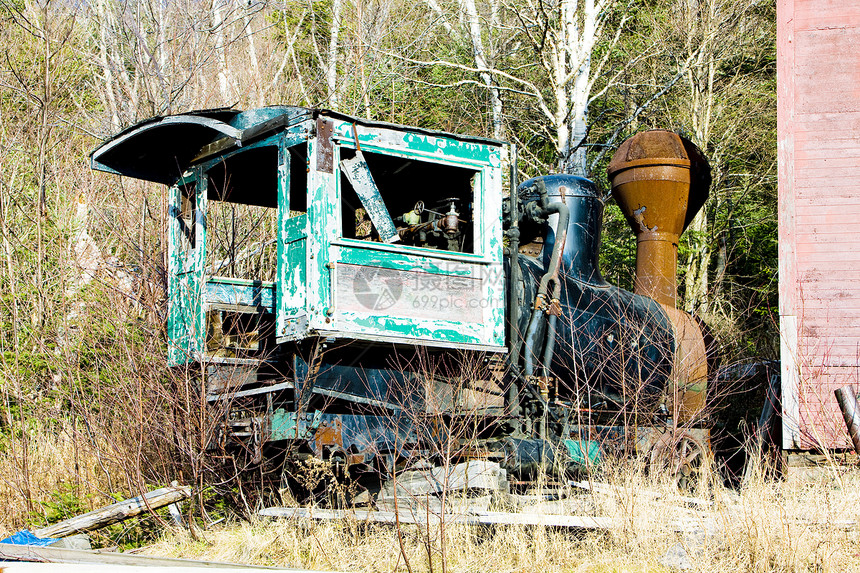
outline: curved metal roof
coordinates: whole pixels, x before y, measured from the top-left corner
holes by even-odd
[[[224,108],[194,111],[176,115],[153,117],[128,128],[108,139],[90,154],[93,169],[171,185],[191,166],[203,148],[217,142],[219,148],[237,147],[263,136],[320,115],[348,121],[361,125],[408,131],[492,145],[505,145],[502,141],[473,136],[467,136],[358,118],[324,109],[315,109],[293,106],[271,106],[244,111]]]

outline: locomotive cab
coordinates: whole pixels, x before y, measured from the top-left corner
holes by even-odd
[[[502,191],[509,175],[507,143],[359,120],[331,112],[291,107],[272,107],[244,112],[219,110],[153,119],[126,130],[93,152],[92,163],[98,169],[169,184],[169,363],[253,363],[277,353],[279,345],[311,338],[407,344],[504,352],[504,280],[502,268]]]

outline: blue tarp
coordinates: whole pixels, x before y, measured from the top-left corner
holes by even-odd
[[[47,546],[52,544],[58,541],[58,539],[52,538],[40,538],[36,536],[29,530],[22,530],[4,539],[0,540],[1,543],[16,545]]]

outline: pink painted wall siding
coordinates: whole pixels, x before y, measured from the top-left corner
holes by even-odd
[[[860,385],[860,4],[860,0],[778,0],[778,93],[780,306],[784,416],[784,448],[845,447],[849,445],[832,390],[846,384]]]

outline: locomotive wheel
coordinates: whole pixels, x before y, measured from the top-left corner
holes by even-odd
[[[667,475],[680,490],[690,492],[696,489],[700,482],[706,465],[707,447],[699,440],[683,430],[677,430],[673,432],[668,432],[659,438],[652,448],[649,463],[649,468],[652,473]]]

